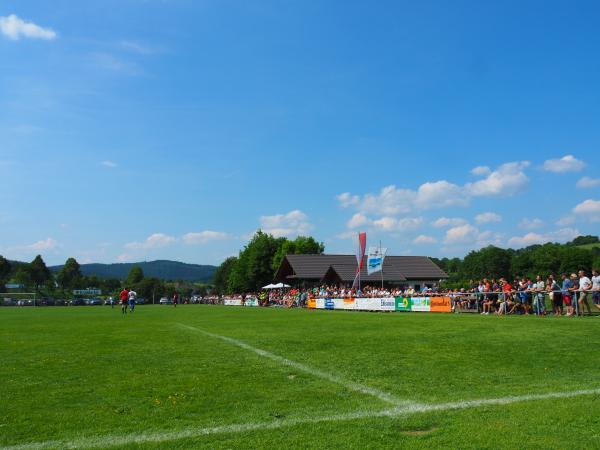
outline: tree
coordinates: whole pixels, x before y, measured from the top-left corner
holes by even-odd
[[[141,282],[144,278],[144,274],[142,269],[138,266],[133,266],[130,271],[127,278],[126,283],[129,287],[135,286],[136,285]]]
[[[82,276],[79,263],[74,258],[70,257],[66,261],[64,265],[61,269],[57,275],[57,280],[60,286],[64,289],[71,289],[77,287],[78,282],[81,280]]]
[[[511,255],[510,251],[493,246],[489,246],[477,251],[472,251],[464,258],[462,270],[462,274],[465,279],[498,278],[504,277],[506,278],[510,276],[511,268]]]
[[[272,268],[274,273],[277,271],[285,255],[290,254],[322,254],[324,251],[324,244],[316,241],[313,237],[298,236],[295,240],[291,241],[287,239],[283,241],[273,257]]]
[[[578,247],[565,246],[561,248],[560,261],[561,259],[560,271],[566,273],[577,273],[580,269],[589,272],[592,267],[593,255],[591,251],[587,249]]]
[[[114,292],[120,290],[121,286],[121,282],[119,279],[113,278],[108,278],[110,279],[103,280],[101,284],[103,291],[110,293],[110,292]]]
[[[285,240],[285,238],[276,238],[259,230],[253,237],[244,249],[240,251],[237,263],[232,268],[228,282],[228,292],[245,292],[258,291],[262,286],[271,282],[273,277],[273,273],[272,264],[274,255]]]
[[[13,278],[16,283],[24,286],[29,287],[32,283],[30,268],[30,264],[21,264],[17,268]]]
[[[163,282],[157,278],[151,277],[149,278],[143,278],[138,284],[136,289],[139,296],[144,298],[150,301],[155,297],[159,298],[166,293],[166,288]]]
[[[221,295],[228,292],[228,281],[230,277],[232,271],[234,267],[238,261],[238,257],[229,257],[216,269],[213,280],[214,280],[215,289],[218,294]]]
[[[598,236],[588,235],[584,236],[579,236],[574,239],[569,243],[566,245],[571,245],[578,246],[588,244],[592,244],[600,242]]]
[[[30,264],[29,269],[31,281],[35,284],[36,288],[42,285],[51,280],[52,276],[50,272],[42,258],[41,255],[37,255],[34,259]]]
[[[0,254],[0,282],[4,282],[8,277],[11,272],[11,265],[9,261],[2,256]]]

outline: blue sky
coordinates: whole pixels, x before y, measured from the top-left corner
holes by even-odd
[[[136,261],[163,258],[214,265],[237,252],[259,226],[278,235],[310,234],[325,242],[328,252],[352,253],[353,232],[367,230],[370,244],[381,240],[391,254],[458,256],[485,245],[519,247],[548,240],[564,242],[580,234],[600,234],[600,218],[600,64],[597,2],[481,2],[225,1],[147,0],[57,1],[3,0],[0,9],[0,255],[28,261],[40,252],[49,263],[60,263],[72,255],[82,262]]]

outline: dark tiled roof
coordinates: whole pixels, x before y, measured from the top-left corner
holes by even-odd
[[[336,272],[343,281],[353,280],[356,268],[356,259],[354,255],[312,255],[286,255],[276,275],[276,279],[285,279],[291,275],[295,278],[319,280],[323,278],[330,268]],[[384,280],[389,281],[424,280],[436,280],[449,277],[427,257],[417,256],[387,256],[384,261],[383,268]],[[377,272],[368,277],[366,269],[366,256],[361,273],[361,279],[367,281],[381,279],[381,273]]]

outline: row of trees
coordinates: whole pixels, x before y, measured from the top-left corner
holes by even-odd
[[[518,250],[500,248],[491,246],[475,251],[470,252],[464,259],[456,258],[431,259],[450,276],[446,284],[452,287],[463,286],[471,280],[477,280],[483,278],[498,278],[503,277],[510,279],[519,276],[534,277],[538,274],[545,277],[550,274],[572,273],[582,269],[589,272],[594,268],[600,269],[600,244],[597,236],[581,236],[566,244],[548,243],[541,245],[534,245]]]
[[[240,251],[238,256],[227,258],[219,267],[215,273],[214,280],[215,290],[220,294],[227,293],[256,292],[263,286],[272,282],[275,273],[286,254],[322,254],[324,250],[324,244],[316,241],[313,237],[300,236],[293,240],[285,238],[277,238],[259,230],[245,247]]]
[[[120,280],[115,278],[103,279],[94,275],[86,276],[82,274],[80,264],[73,258],[69,258],[58,273],[53,273],[49,270],[41,256],[37,255],[31,263],[11,262],[0,255],[0,283],[2,287],[7,283],[22,285],[26,291],[34,290],[41,295],[71,298],[73,290],[90,288],[101,289],[104,294],[115,296],[124,287],[135,290],[139,296],[145,298],[150,301],[154,298],[158,300],[161,296],[170,296],[176,292],[180,295],[186,297],[193,295],[206,295],[211,287],[203,285],[198,286],[188,282],[169,282],[153,277],[146,277],[139,266],[134,266],[130,271],[126,280]]]

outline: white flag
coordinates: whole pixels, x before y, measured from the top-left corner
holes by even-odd
[[[367,261],[367,271],[369,275],[376,272],[381,271],[387,250],[387,248],[374,247],[370,247],[369,249]]]

